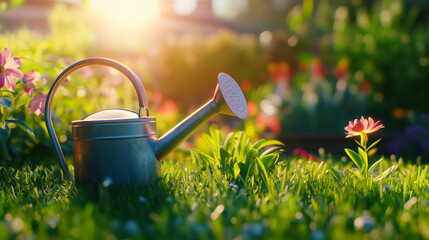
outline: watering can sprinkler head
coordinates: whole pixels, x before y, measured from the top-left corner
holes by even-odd
[[[220,73],[218,76],[218,83],[213,98],[185,119],[159,139],[157,140],[155,154],[158,160],[164,159],[165,155],[176,147],[183,141],[189,137],[201,126],[217,113],[219,113],[236,116],[242,119],[246,117],[248,112],[246,100],[239,86],[232,77],[225,73]]]
[[[236,116],[242,119],[246,117],[248,112],[246,100],[240,88],[233,78],[228,75],[224,73],[220,73],[218,76],[218,82],[212,101],[217,105],[215,106],[219,109],[219,113],[221,113],[229,115]]]

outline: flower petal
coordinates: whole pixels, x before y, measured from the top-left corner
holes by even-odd
[[[6,77],[11,76],[11,77],[20,79],[24,77],[24,75],[21,70],[17,69],[9,69],[11,68],[7,69],[6,68],[5,73]]]
[[[38,94],[33,98],[28,107],[30,111],[38,115],[42,114],[43,116],[45,113],[45,105],[47,94],[41,94],[43,95]]]
[[[40,95],[36,95],[31,101],[28,107],[29,107],[29,108],[31,112],[35,112],[39,107],[41,99],[41,96]]]
[[[16,83],[14,79],[11,75],[7,75],[5,81],[6,79],[5,84],[6,87],[9,91],[14,92],[16,85]]]
[[[360,121],[356,119],[354,123],[354,125],[351,130],[355,132],[360,132],[364,130],[364,124]]]
[[[45,112],[45,107],[47,98],[47,94],[43,94],[42,97],[41,109],[40,107],[41,111],[41,115],[42,113],[44,116]]]
[[[0,53],[0,66],[5,66],[5,65],[11,56],[11,53],[9,49],[7,48],[3,48],[1,52]]]
[[[380,124],[381,125],[378,125],[380,121],[378,121],[374,124],[373,128],[367,133],[371,133],[377,131],[382,128],[384,128],[384,125]]]
[[[34,81],[38,81],[40,79],[40,75],[35,70],[31,70],[29,73],[25,74],[24,75],[24,83],[30,83]]]
[[[357,136],[361,135],[359,134],[361,133],[351,132],[346,132],[346,136],[347,134],[346,138]]]
[[[14,56],[8,60],[4,66],[5,68],[14,69],[18,68],[21,64],[22,63],[21,58],[17,56]]]
[[[30,97],[31,97],[33,92],[34,92],[35,87],[34,84],[31,83],[24,86],[24,91],[27,92]]]
[[[363,126],[363,131],[366,131],[369,127],[369,121],[362,116],[360,122],[361,120],[361,122]]]
[[[34,91],[34,89],[32,88],[27,91],[27,92],[30,97],[31,97]]]
[[[370,116],[368,119],[369,124],[367,129],[366,130],[370,131],[374,126],[374,121]]]

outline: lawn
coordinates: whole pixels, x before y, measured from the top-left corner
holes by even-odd
[[[340,170],[341,179],[335,178],[327,169],[326,163],[319,163],[294,156],[282,156],[268,173],[268,184],[258,174],[252,187],[248,180],[245,185],[220,168],[206,165],[185,153],[184,160],[168,159],[162,163],[162,177],[156,185],[140,187],[115,187],[107,180],[98,188],[78,189],[63,176],[57,165],[13,168],[0,167],[0,215],[3,219],[0,224],[0,238],[25,238],[120,239],[126,238],[137,239],[145,238],[164,239],[236,239],[346,239],[429,239],[429,202],[427,166],[402,163],[389,177],[382,181],[361,180],[347,170],[351,168],[350,161],[336,161],[330,165]],[[398,161],[394,159],[385,159],[380,166],[385,169]],[[333,161],[327,156],[327,162]],[[266,185],[274,186],[271,190]]]
[[[140,27],[130,32],[129,25],[119,21],[134,15],[145,16],[143,9],[133,5],[136,1],[117,1],[118,7],[110,7],[118,19],[113,25],[98,16],[91,1],[34,1],[12,0],[0,3],[0,239],[327,239],[429,239],[429,130],[428,93],[429,5],[423,1],[400,0],[352,1],[269,1],[222,1],[242,9],[242,14],[232,18],[206,19],[205,7],[196,7],[196,16],[163,13],[147,23],[152,28]],[[133,84],[117,72],[107,68],[80,68],[61,82],[51,108],[45,110],[49,90],[66,68],[79,61],[96,56],[113,59],[130,68],[146,88],[151,116],[156,117],[156,134],[161,137],[213,95],[220,72],[231,74],[247,101],[231,105],[247,106],[245,120],[231,117],[214,117],[178,149],[168,155],[161,165],[162,172],[158,181],[146,186],[119,186],[106,175],[98,186],[77,187],[60,169],[45,122],[45,114],[48,110],[69,168],[74,175],[72,122],[103,109],[118,108],[137,110],[141,107]],[[44,22],[48,31],[24,25],[15,29],[15,20],[28,15],[25,5],[36,15],[43,15],[43,21],[30,20],[35,23]],[[215,1],[197,1],[199,6]],[[318,155],[308,153],[320,148]],[[228,96],[237,100],[235,92]],[[353,149],[344,148],[356,143]]]

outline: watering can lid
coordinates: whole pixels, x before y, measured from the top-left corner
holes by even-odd
[[[84,118],[82,121],[94,121],[111,120],[130,119],[134,119],[139,118],[138,113],[130,110],[124,109],[114,108],[116,109],[109,109],[100,111],[92,114]]]

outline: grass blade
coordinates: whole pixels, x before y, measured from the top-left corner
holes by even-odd
[[[326,164],[325,162],[326,166],[331,174],[339,180],[341,179],[341,175],[332,167],[327,163]]]

